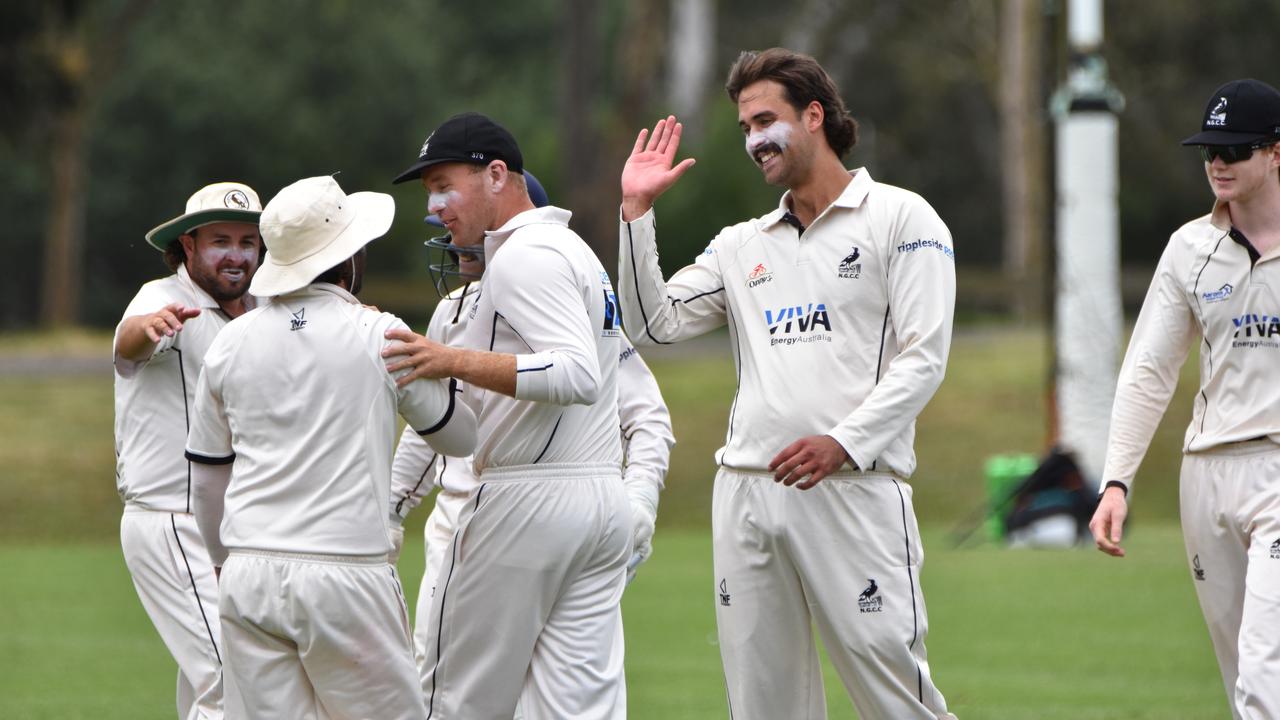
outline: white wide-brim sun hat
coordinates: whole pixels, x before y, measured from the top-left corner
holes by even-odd
[[[253,276],[249,290],[256,297],[270,297],[285,294],[306,286],[321,274],[355,254],[368,243],[386,233],[394,218],[394,200],[390,195],[374,192],[359,192],[346,195],[331,175],[301,179],[283,189],[264,207],[259,227],[267,251],[262,264]]]

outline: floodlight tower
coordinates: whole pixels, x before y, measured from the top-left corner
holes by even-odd
[[[1101,52],[1103,37],[1103,0],[1069,0],[1066,13],[1070,55],[1068,76],[1053,98],[1056,127],[1056,175],[1057,183],[1055,259],[1055,393],[1059,446],[1073,453],[1088,482],[1100,483],[1120,355],[1123,323],[1119,276],[1119,258],[1117,116],[1123,108],[1123,97],[1108,80],[1106,64]]]

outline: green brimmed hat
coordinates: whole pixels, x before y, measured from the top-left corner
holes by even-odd
[[[219,222],[241,222],[258,224],[263,208],[256,192],[247,185],[233,182],[222,182],[208,185],[196,192],[187,201],[185,213],[153,229],[146,234],[146,241],[163,252],[170,243],[181,235],[201,226]]]

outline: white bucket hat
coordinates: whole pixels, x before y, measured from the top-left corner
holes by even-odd
[[[146,241],[163,252],[173,240],[197,227],[218,222],[241,222],[257,224],[263,209],[257,193],[245,184],[233,182],[221,182],[208,185],[194,193],[186,202],[186,213],[153,229],[146,234]]]
[[[300,180],[282,189],[267,205],[262,214],[259,228],[267,250],[263,262],[252,278],[249,293],[259,297],[269,297],[288,293],[310,284],[317,276],[355,254],[369,242],[385,234],[390,227],[394,216],[394,200],[390,195],[373,192],[344,193],[332,176],[321,176]]]

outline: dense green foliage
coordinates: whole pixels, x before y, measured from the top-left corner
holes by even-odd
[[[463,109],[480,109],[506,122],[521,140],[530,166],[564,205],[582,184],[597,186],[595,202],[610,206],[614,176],[584,167],[566,122],[577,117],[596,134],[588,153],[606,170],[622,162],[634,132],[671,108],[664,89],[671,55],[665,1],[447,3],[439,0],[227,2],[112,0],[96,3],[19,0],[1,10],[0,97],[6,104],[0,131],[0,211],[6,220],[0,248],[21,269],[0,286],[0,327],[30,326],[37,316],[51,183],[51,118],[70,98],[64,72],[98,57],[52,51],[51,26],[65,39],[116,33],[122,44],[111,72],[90,89],[85,160],[84,321],[110,326],[140,282],[164,272],[158,256],[141,241],[144,231],[179,212],[187,195],[207,181],[236,178],[249,182],[266,198],[300,176],[340,171],[344,187],[394,192],[401,211],[392,232],[373,249],[372,270],[390,280],[412,277],[423,264],[420,189],[389,184],[438,121]],[[718,4],[704,129],[686,148],[701,162],[660,206],[668,271],[697,253],[718,227],[767,211],[778,199],[743,156],[732,108],[719,89],[725,69],[740,50],[800,40],[838,77],[851,110],[863,123],[863,141],[848,162],[869,167],[876,178],[919,191],[935,205],[954,233],[962,272],[998,262],[1002,240],[997,100],[1000,3],[995,0],[811,3],[802,6],[748,0]],[[1208,206],[1198,161],[1176,141],[1194,130],[1210,90],[1229,77],[1254,76],[1276,82],[1269,30],[1280,21],[1280,4],[1224,0],[1211,8],[1188,0],[1152,5],[1114,0],[1107,3],[1107,54],[1113,79],[1129,101],[1121,120],[1121,220],[1125,262],[1150,265],[1170,231]],[[1042,1],[1044,60],[1040,73],[1044,107],[1064,70],[1062,0]],[[595,48],[587,92],[571,96],[565,58],[571,37],[588,36]],[[435,297],[406,288],[378,300],[412,319],[424,319]],[[652,66],[631,60],[640,38],[651,45]],[[120,8],[143,8],[121,29],[110,23]],[[636,8],[656,8],[657,22],[639,23]],[[602,248],[614,242],[607,232],[587,239]],[[55,8],[71,19],[58,25]]]

